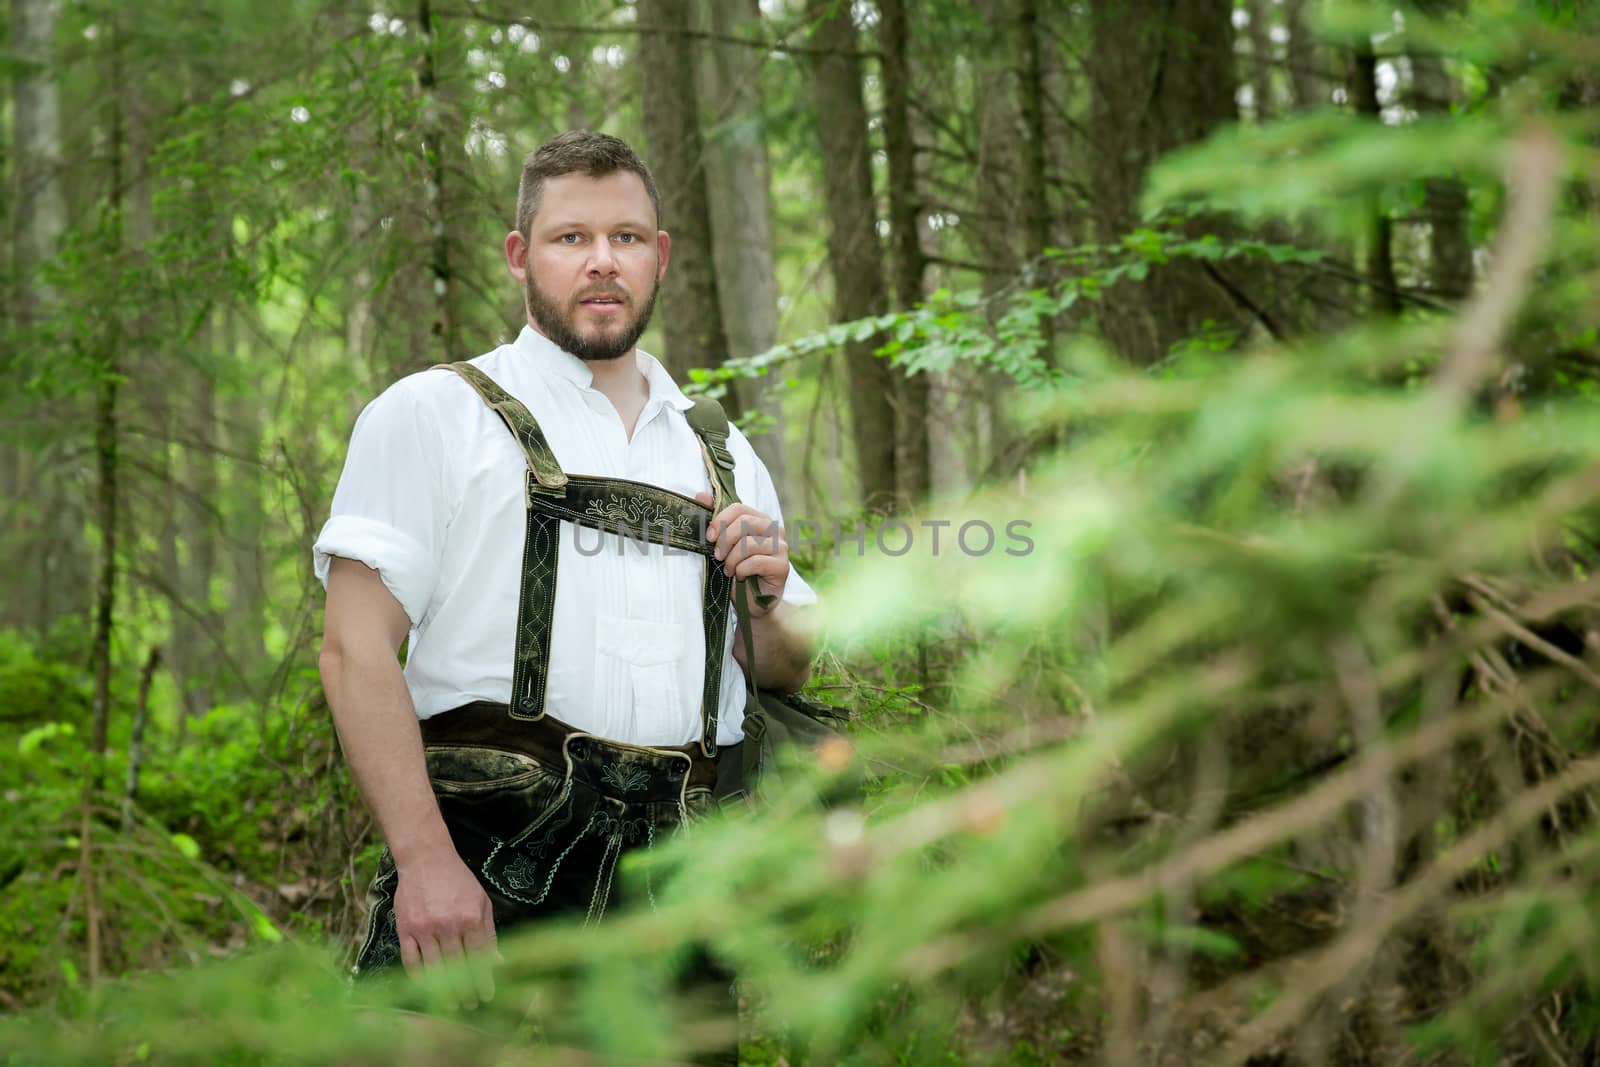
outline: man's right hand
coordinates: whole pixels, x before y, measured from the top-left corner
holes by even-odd
[[[399,867],[394,905],[397,932],[403,965],[411,975],[444,962],[455,963],[467,960],[480,998],[486,1001],[493,999],[493,983],[489,965],[496,956],[496,937],[491,901],[472,872],[452,849],[446,854],[433,854]]]

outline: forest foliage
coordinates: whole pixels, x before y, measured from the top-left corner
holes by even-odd
[[[1600,1057],[1600,835],[1600,417],[1600,26],[1582,5],[1421,0],[1410,6],[1306,0],[867,2],[600,0],[406,7],[296,0],[287,6],[15,0],[8,15],[3,359],[0,363],[0,798],[0,1049],[15,1062],[560,1062],[577,1046],[615,1057],[675,1058],[716,1042],[674,980],[701,946],[738,971],[749,1062],[1578,1063]],[[309,562],[355,414],[396,377],[511,337],[522,308],[498,261],[522,153],[570,125],[633,138],[661,181],[677,264],[645,348],[740,415],[808,536],[796,562],[822,591],[826,639],[810,692],[855,712],[847,744],[799,754],[753,810],[728,810],[623,867],[653,906],[504,939],[493,1003],[458,1014],[456,976],[354,988],[343,971],[380,843],[341,762],[315,668],[321,598]]]

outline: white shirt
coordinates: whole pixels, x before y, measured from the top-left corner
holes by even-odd
[[[385,390],[358,418],[330,513],[313,550],[316,576],[326,585],[331,555],[357,560],[376,570],[413,623],[404,676],[420,719],[477,700],[509,702],[525,523],[524,454],[502,421],[467,383],[449,370],[434,369],[409,376]],[[705,657],[701,607],[704,557],[622,538],[562,521],[546,710],[561,721],[599,736],[633,744],[678,745],[698,740]],[[683,413],[692,405],[653,356],[636,355],[650,392],[630,440],[611,401],[593,386],[590,368],[526,326],[517,339],[471,361],[530,409],[565,472],[644,481],[688,496],[711,490],[700,447]],[[739,499],[782,522],[780,507],[770,475],[736,427],[729,438]],[[737,627],[731,609],[724,647],[718,744],[741,740],[745,678],[731,655]],[[783,599],[797,606],[816,602],[816,594],[791,566]]]

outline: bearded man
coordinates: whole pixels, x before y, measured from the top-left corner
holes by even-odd
[[[717,773],[739,758],[747,670],[762,687],[796,690],[809,674],[811,651],[800,616],[816,595],[792,567],[778,527],[782,512],[769,474],[740,431],[691,425],[694,408],[656,359],[636,348],[668,264],[671,240],[658,224],[659,198],[648,169],[628,145],[608,135],[576,130],[556,137],[526,157],[513,229],[504,240],[505,263],[524,291],[527,323],[515,340],[463,364],[418,373],[393,384],[361,413],[314,559],[328,594],[320,671],[346,759],[388,845],[370,895],[373,909],[355,967],[361,973],[490,954],[498,928],[561,911],[600,916],[613,894],[612,876],[619,854],[649,844],[710,804]],[[583,516],[609,514],[611,493],[635,510],[641,498],[673,522],[697,501],[709,522],[695,552],[665,544],[623,545],[615,532],[577,531]],[[748,612],[755,660],[748,663],[728,613],[702,608],[736,579],[755,583]],[[730,471],[739,504],[717,498],[717,462]],[[403,672],[397,651],[410,638]]]

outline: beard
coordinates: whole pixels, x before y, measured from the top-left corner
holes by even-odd
[[[610,324],[600,323],[587,334],[579,332],[575,320],[581,300],[597,296],[609,296],[620,300],[628,311],[634,310],[633,298],[618,286],[601,284],[587,287],[574,296],[566,308],[562,308],[537,285],[529,270],[523,281],[529,315],[537,329],[560,348],[584,361],[609,361],[619,358],[632,350],[648,325],[653,311],[659,283],[653,282],[643,307],[626,320]]]

